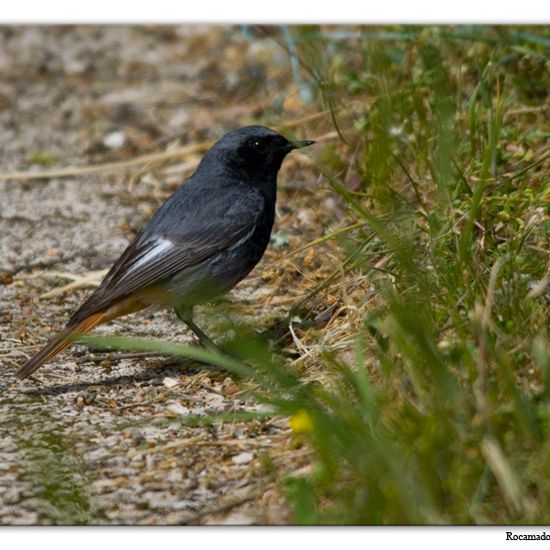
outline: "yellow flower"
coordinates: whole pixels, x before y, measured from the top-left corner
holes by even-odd
[[[290,426],[292,430],[296,433],[309,433],[313,431],[314,425],[312,417],[307,410],[302,409],[292,415],[289,421]]]

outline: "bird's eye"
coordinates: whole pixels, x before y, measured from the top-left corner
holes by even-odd
[[[267,150],[267,144],[266,140],[260,139],[254,139],[252,143],[254,150],[259,153],[265,153]]]

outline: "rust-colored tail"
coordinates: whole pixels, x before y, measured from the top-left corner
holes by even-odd
[[[49,341],[44,348],[43,348],[32,357],[17,371],[16,376],[21,379],[28,377],[33,373],[41,366],[73,343],[71,336],[84,334],[91,330],[105,319],[105,313],[97,313],[90,316],[76,324],[68,325],[64,330]]]

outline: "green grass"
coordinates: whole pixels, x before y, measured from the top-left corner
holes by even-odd
[[[247,344],[244,361],[202,356],[181,347],[168,352],[216,362],[257,385],[256,398],[273,406],[276,414],[289,416],[297,437],[314,449],[313,469],[308,475],[280,477],[298,524],[435,524],[548,523],[550,519],[550,433],[549,258],[550,216],[548,93],[550,86],[550,34],[546,27],[396,27],[382,29],[291,27],[292,51],[300,71],[300,85],[306,85],[320,110],[328,108],[341,139],[319,147],[319,169],[346,211],[342,224],[356,229],[340,233],[343,271],[348,280],[367,274],[375,296],[356,303],[349,326],[355,346],[351,353],[338,351],[335,341],[313,359],[321,382],[313,383],[283,357],[273,356],[264,343]],[[382,270],[375,264],[384,256],[389,256]],[[139,343],[139,350],[160,344]]]
[[[40,419],[31,424],[30,434],[28,425],[24,433],[18,436],[18,447],[22,455],[21,470],[21,477],[32,486],[32,496],[35,501],[33,508],[39,515],[39,523],[59,525],[81,525],[93,523],[99,516],[90,503],[85,469],[64,439],[57,431],[50,428],[54,421],[41,411]],[[49,421],[49,429],[44,428],[45,421]]]
[[[340,39],[323,38],[320,29],[295,29],[300,59],[321,104],[331,109],[344,143],[324,147],[321,169],[347,207],[348,223],[366,222],[368,229],[345,235],[344,250],[359,255],[347,270],[350,278],[358,271],[371,274],[378,300],[361,309],[362,328],[356,339],[355,362],[331,353],[326,358],[326,392],[298,406],[312,415],[308,438],[316,452],[316,469],[311,476],[287,481],[297,521],[308,523],[547,523],[550,518],[549,389],[550,350],[548,340],[550,314],[548,281],[550,222],[548,91],[550,86],[549,31],[543,28],[394,28],[375,36],[372,29],[359,29]],[[384,273],[371,270],[381,251],[392,255]],[[351,189],[347,176],[353,171],[359,176]]]

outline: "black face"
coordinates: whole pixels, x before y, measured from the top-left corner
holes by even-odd
[[[216,143],[213,149],[222,154],[226,161],[250,173],[277,172],[285,156],[294,149],[312,144],[314,141],[305,141],[291,142],[276,131],[260,126],[248,126],[228,133]]]

